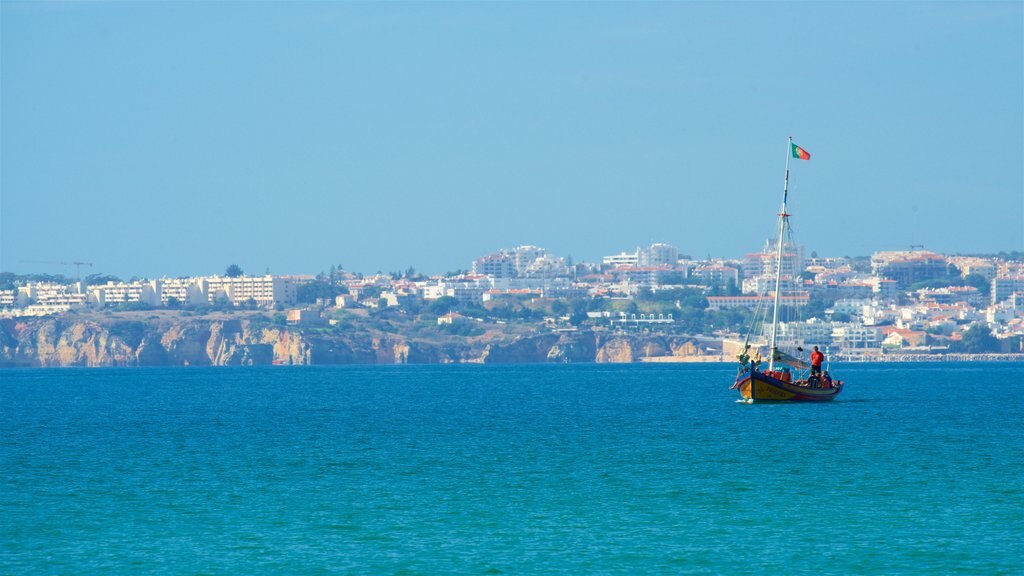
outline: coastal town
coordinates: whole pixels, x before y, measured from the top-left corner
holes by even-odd
[[[144,318],[238,314],[256,324],[339,334],[377,326],[385,333],[424,338],[428,327],[447,337],[483,340],[541,334],[670,335],[687,344],[625,355],[627,361],[730,361],[736,353],[754,310],[773,297],[776,257],[767,239],[763,249],[738,259],[692,259],[670,244],[658,243],[603,257],[600,263],[575,262],[536,246],[518,246],[478,257],[464,270],[428,276],[409,271],[363,275],[335,266],[319,274],[303,276],[247,275],[234,264],[220,276],[123,280],[93,274],[83,279],[3,273],[0,294],[0,321],[4,322],[9,350],[28,321],[72,317],[113,320],[159,311]],[[878,252],[868,257],[823,257],[787,243],[781,262],[780,304],[790,319],[779,324],[779,341],[794,346],[822,345],[835,358],[860,361],[953,358],[980,354],[1014,356],[1024,352],[1024,259],[1020,253],[984,256],[950,256],[920,249]]]

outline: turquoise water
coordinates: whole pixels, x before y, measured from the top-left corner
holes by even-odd
[[[848,365],[836,371],[850,383],[836,402],[822,405],[745,405],[729,389],[735,370],[724,365],[337,367],[226,369],[0,370],[0,572],[7,574],[261,574],[265,573],[446,574],[628,574],[645,573],[850,574],[1024,573],[1024,365],[1004,364]]]

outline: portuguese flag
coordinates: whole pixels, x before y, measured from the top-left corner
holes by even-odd
[[[801,160],[809,160],[811,156],[807,151],[795,144],[791,142],[792,152],[792,156]]]

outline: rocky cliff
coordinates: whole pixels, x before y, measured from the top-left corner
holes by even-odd
[[[262,365],[448,363],[633,362],[652,357],[681,356],[693,353],[693,343],[685,338],[662,335],[615,334],[587,331],[561,333],[541,332],[514,337],[413,339],[397,334],[375,334],[365,331],[314,330],[271,325],[245,320],[217,320],[182,317],[171,321],[151,322],[133,320],[62,317],[18,321],[0,320],[0,366],[52,367],[61,366],[204,366]]]

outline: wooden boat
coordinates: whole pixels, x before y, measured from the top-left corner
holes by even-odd
[[[740,365],[736,379],[731,389],[737,389],[745,402],[816,402],[831,401],[843,390],[843,382],[832,378],[827,368],[818,376],[794,378],[790,369],[805,370],[810,369],[810,364],[779,349],[777,342],[779,319],[783,250],[789,227],[788,198],[789,162],[791,156],[803,160],[808,160],[811,156],[789,138],[784,185],[784,192],[781,211],[778,215],[774,294],[767,370],[761,370],[761,355],[756,346],[752,354],[750,336],[758,319],[756,314],[742,351],[737,355]],[[776,363],[784,367],[776,370]],[[798,352],[803,352],[803,348],[797,347]]]
[[[776,376],[776,372],[760,372],[756,369],[746,371],[739,376],[732,387],[739,390],[742,398],[746,401],[753,402],[787,401],[792,402],[819,402],[832,400],[840,393],[843,387],[843,382],[829,379],[821,379],[817,382],[805,379],[790,382]]]

